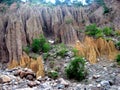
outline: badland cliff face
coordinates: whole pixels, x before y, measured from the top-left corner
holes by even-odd
[[[58,6],[53,8],[47,7],[34,6],[30,6],[27,4],[21,5],[17,10],[16,5],[16,4],[11,5],[11,7],[5,12],[7,13],[0,13],[0,62],[8,62],[11,60],[20,60],[20,58],[22,55],[22,47],[28,45],[32,43],[33,38],[35,38],[39,37],[40,34],[44,34],[45,36],[54,40],[58,42],[62,42],[66,44],[70,44],[73,45],[79,40],[83,40],[84,36],[84,34],[81,34],[80,30],[84,30],[84,27],[92,23],[96,23],[97,25],[101,27],[104,26],[111,26],[116,30],[120,30],[120,5],[120,1],[118,0],[105,0],[106,4],[110,9],[111,7],[111,12],[105,15],[103,15],[103,9],[97,5],[94,4],[88,7],[74,8],[76,7],[65,7],[67,6],[62,7]]]

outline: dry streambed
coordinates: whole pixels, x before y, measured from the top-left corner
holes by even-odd
[[[81,82],[78,82],[73,80],[69,80],[65,78],[62,76],[60,76],[56,79],[55,80],[50,78],[47,76],[43,78],[39,77],[36,79],[35,73],[32,70],[25,68],[18,67],[11,70],[5,69],[7,70],[0,70],[0,90],[120,90],[120,70],[119,66],[117,66],[115,62],[111,62],[107,60],[104,60],[100,59],[102,60],[96,64],[92,65],[88,62],[86,62],[86,67],[88,71],[88,75],[87,75],[86,79]],[[65,61],[64,63],[63,61],[64,65],[66,65]],[[60,62],[62,61],[58,61],[58,63]]]

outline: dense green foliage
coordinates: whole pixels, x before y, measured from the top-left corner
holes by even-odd
[[[36,53],[37,52],[41,51],[44,52],[48,52],[49,51],[51,47],[49,43],[47,42],[46,38],[42,35],[40,35],[40,38],[37,38],[33,39],[32,46],[32,51]]]
[[[116,58],[117,63],[120,65],[120,54],[118,54]]]
[[[93,24],[86,26],[86,28],[85,33],[90,36],[92,36],[97,38],[105,36],[110,36],[114,34],[113,30],[109,27],[105,27],[102,29],[99,28],[95,25],[97,24]]]
[[[97,34],[98,30],[96,24],[92,24],[88,26],[86,26],[86,31],[85,29],[86,33],[87,34],[93,36],[95,36]]]
[[[84,79],[86,75],[85,68],[85,60],[81,57],[75,57],[75,59],[70,62],[68,66],[67,66],[65,70],[66,74],[69,79],[75,79],[79,81],[83,80]]]
[[[32,46],[32,50],[33,52],[37,52],[41,49],[40,44],[40,40],[38,39],[33,39]]]
[[[112,35],[112,31],[113,32],[111,28],[109,27],[104,27],[103,29],[103,33],[107,36],[108,36]]]
[[[97,27],[96,24],[92,24],[88,26],[86,26],[86,31],[85,29],[86,34],[91,36],[99,38],[97,37],[103,37],[103,33],[102,30]]]
[[[43,46],[42,50],[44,51],[42,52],[48,52],[51,48],[50,44],[48,43],[44,43]]]

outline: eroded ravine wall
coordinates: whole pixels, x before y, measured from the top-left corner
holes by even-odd
[[[35,38],[39,37],[39,35],[44,33],[48,38],[51,38],[55,40],[55,41],[62,42],[66,44],[75,44],[77,40],[82,40],[84,37],[85,36],[78,31],[85,29],[84,28],[85,26],[91,24],[91,23],[95,23],[99,26],[106,26],[104,25],[112,26],[117,30],[119,30],[120,28],[119,23],[120,9],[116,7],[119,7],[119,1],[117,0],[113,0],[111,3],[111,1],[107,3],[107,5],[108,7],[110,2],[111,4],[112,2],[111,7],[113,10],[108,14],[104,16],[102,12],[102,8],[95,5],[85,8],[85,7],[76,8],[74,7],[69,7],[63,6],[65,7],[60,6],[54,7],[55,8],[36,6],[31,6],[27,4],[23,4],[19,7],[21,8],[17,8],[17,5],[11,5],[10,9],[7,10],[6,13],[4,13],[0,12],[0,62],[9,62],[12,60],[18,60],[18,62],[23,54],[22,47],[28,45],[32,43],[33,38]],[[70,23],[67,22],[71,19]],[[111,18],[112,16],[112,20]]]
[[[83,42],[82,43],[79,41],[77,41],[75,47],[78,51],[78,55],[86,57],[86,59],[90,61],[90,63],[94,64],[95,63],[97,62],[97,58],[104,56],[105,56],[110,60],[114,60],[115,59],[117,54],[118,54],[118,50],[116,49],[114,44],[113,41],[106,41],[106,40],[101,38],[95,39],[94,39],[91,37],[86,36]]]

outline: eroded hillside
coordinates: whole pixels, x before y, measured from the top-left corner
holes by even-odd
[[[115,30],[119,30],[120,28],[120,24],[119,26],[120,20],[120,13],[119,9],[120,5],[119,6],[120,1],[116,0],[108,1],[106,0],[106,5],[111,9],[110,13],[104,15],[102,7],[99,6],[94,4],[88,7],[83,7],[77,8],[73,7],[59,6],[51,8],[51,7],[31,6],[28,4],[22,4],[18,9],[17,6],[15,3],[11,5],[9,9],[6,12],[0,13],[0,39],[0,56],[1,62],[7,62],[11,60],[19,60],[22,55],[22,47],[28,45],[30,45],[32,42],[33,38],[39,37],[39,35],[44,33],[46,37],[53,40],[57,42],[62,42],[66,44],[73,45],[75,44],[77,40],[83,40],[83,39],[85,35],[79,31],[84,31],[84,27],[92,23],[96,23],[97,25],[101,27],[106,26],[113,26],[111,27]]]
[[[104,0],[106,5],[100,5],[96,3],[93,3],[90,5],[82,7],[67,6],[65,5],[47,6],[47,4],[35,4],[28,2],[24,2],[14,3],[9,6],[4,4],[0,4],[0,90],[61,90],[120,90],[120,53],[119,55],[120,49],[120,0]]]

